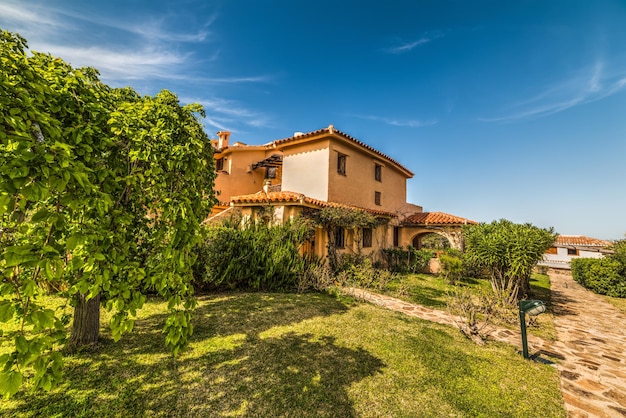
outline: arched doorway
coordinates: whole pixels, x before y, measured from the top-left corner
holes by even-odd
[[[453,245],[448,237],[438,233],[434,232],[424,232],[414,236],[412,242],[412,246],[417,249],[430,249],[436,251],[440,251],[445,250],[449,248]]]

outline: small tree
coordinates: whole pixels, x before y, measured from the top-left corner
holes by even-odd
[[[198,105],[181,106],[174,94],[164,91],[153,97],[142,97],[130,89],[113,89],[99,81],[97,70],[73,68],[58,58],[38,53],[27,55],[26,41],[17,35],[0,32],[0,207],[0,322],[15,321],[19,323],[18,332],[2,335],[14,350],[0,357],[0,393],[10,396],[20,388],[26,368],[34,367],[33,387],[48,389],[61,379],[62,356],[54,347],[67,341],[68,348],[97,343],[100,328],[99,313],[101,301],[112,312],[111,327],[114,340],[133,328],[133,314],[143,305],[145,289],[152,288],[169,300],[170,315],[165,324],[165,342],[175,353],[184,346],[191,331],[190,314],[194,306],[191,267],[195,259],[194,247],[200,222],[207,216],[214,199],[212,188],[214,176],[211,144],[196,116],[204,112]],[[74,305],[74,322],[68,342],[63,320],[40,303],[43,292],[56,290]]]
[[[467,225],[464,229],[466,249],[465,256],[469,262],[487,271],[493,289],[503,302],[512,303],[516,300],[530,294],[530,276],[535,265],[542,259],[545,252],[554,243],[556,236],[552,228],[548,229],[539,228],[529,224],[516,224],[506,220],[499,220],[489,224]]]

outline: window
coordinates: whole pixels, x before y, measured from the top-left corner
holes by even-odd
[[[375,191],[375,204],[380,206],[381,204],[381,192]]]
[[[346,165],[347,155],[339,153],[338,152],[337,167],[337,172],[342,175],[346,175]]]
[[[558,252],[557,253],[557,248],[555,247],[550,247],[546,252],[546,254],[557,254]]]
[[[335,230],[334,234],[335,246],[338,248],[344,248],[345,246],[345,233],[344,228],[338,227]]]
[[[578,256],[579,254],[578,250],[574,248],[568,248],[567,250],[567,254],[570,255]]]
[[[215,164],[216,171],[223,171],[224,169],[224,158],[220,158],[216,160]]]
[[[398,248],[399,244],[400,228],[398,227],[393,227],[393,246]]]
[[[374,176],[376,181],[382,182],[382,166],[379,164],[375,164],[374,169]]]
[[[266,168],[265,179],[274,179],[276,178],[277,168],[275,167],[268,167]]]
[[[363,247],[366,248],[372,247],[372,228],[363,228],[362,233],[363,243]]]

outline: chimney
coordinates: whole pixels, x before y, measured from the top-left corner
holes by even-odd
[[[226,131],[218,131],[217,134],[219,139],[218,140],[218,144],[217,148],[221,150],[222,149],[227,148],[229,144],[229,140],[231,133],[232,132]]]

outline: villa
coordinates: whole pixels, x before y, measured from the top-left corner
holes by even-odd
[[[276,140],[260,145],[249,145],[239,142],[231,143],[230,132],[218,132],[218,139],[212,140],[217,174],[214,187],[220,204],[215,206],[210,222],[237,212],[251,219],[257,219],[267,213],[267,208],[272,207],[273,222],[281,223],[308,210],[318,210],[327,207],[339,207],[366,211],[381,220],[378,226],[357,231],[342,230],[336,238],[342,253],[358,252],[377,258],[381,249],[411,245],[420,249],[420,239],[433,232],[442,235],[450,241],[452,247],[462,248],[461,226],[475,221],[439,212],[423,212],[422,207],[406,201],[406,183],[414,174],[394,159],[353,137],[330,126],[308,133],[296,132],[290,137]],[[326,256],[328,238],[324,229],[318,228],[309,252],[321,257]]]

